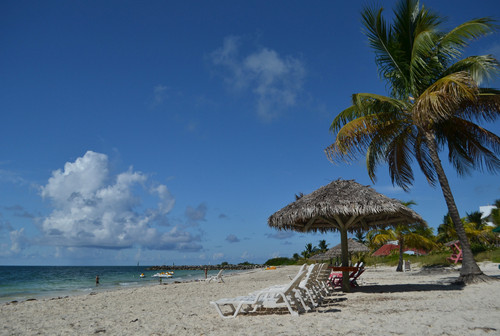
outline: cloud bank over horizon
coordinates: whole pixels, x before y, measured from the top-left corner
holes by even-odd
[[[170,193],[166,185],[156,183],[149,180],[148,176],[131,168],[124,172],[115,175],[111,174],[107,155],[88,150],[83,157],[78,158],[73,162],[67,162],[64,167],[53,172],[46,185],[41,188],[41,196],[52,204],[53,211],[41,221],[41,230],[43,234],[40,244],[68,247],[93,247],[109,249],[123,249],[137,246],[148,249],[165,250],[197,251],[202,248],[199,235],[169,225],[166,216],[172,209],[176,200]],[[155,206],[149,207],[143,203],[143,198],[154,198]],[[159,227],[165,229],[168,225],[169,231],[160,231]]]

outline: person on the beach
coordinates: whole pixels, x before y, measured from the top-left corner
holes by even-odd
[[[99,275],[96,275],[96,286],[100,285],[99,284]]]

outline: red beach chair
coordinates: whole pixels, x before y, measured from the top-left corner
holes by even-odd
[[[357,280],[365,270],[363,261],[361,262],[357,271],[353,271],[353,272],[349,274],[349,280],[351,287],[359,287]],[[331,283],[332,287],[337,288],[342,286],[342,282],[343,278],[342,273],[338,273],[340,274],[335,274],[331,280]]]

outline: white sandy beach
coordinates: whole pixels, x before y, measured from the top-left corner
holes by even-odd
[[[422,274],[418,268],[406,273],[398,273],[387,267],[369,267],[362,277],[362,286],[351,293],[342,294],[317,310],[294,317],[287,313],[240,315],[234,319],[222,319],[208,302],[227,297],[234,297],[277,284],[287,283],[299,267],[290,266],[272,270],[258,270],[254,272],[224,277],[225,283],[211,283],[197,282],[162,285],[95,293],[89,295],[6,304],[0,305],[0,335],[7,335],[249,335],[482,335],[500,335],[500,281],[472,285],[462,288],[448,284],[457,278],[459,271],[442,269]],[[481,268],[485,273],[500,279],[498,264],[482,263]]]

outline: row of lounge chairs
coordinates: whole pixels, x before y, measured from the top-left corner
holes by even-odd
[[[225,298],[210,302],[210,304],[214,305],[217,311],[222,318],[234,318],[241,312],[249,313],[258,311],[269,308],[286,308],[292,316],[296,316],[300,313],[316,309],[326,297],[330,296],[342,281],[341,276],[336,275],[330,278],[330,270],[326,264],[322,263],[321,264],[303,265],[297,274],[292,278],[288,284],[272,286],[246,295],[233,298]],[[228,313],[227,308],[231,309]]]

